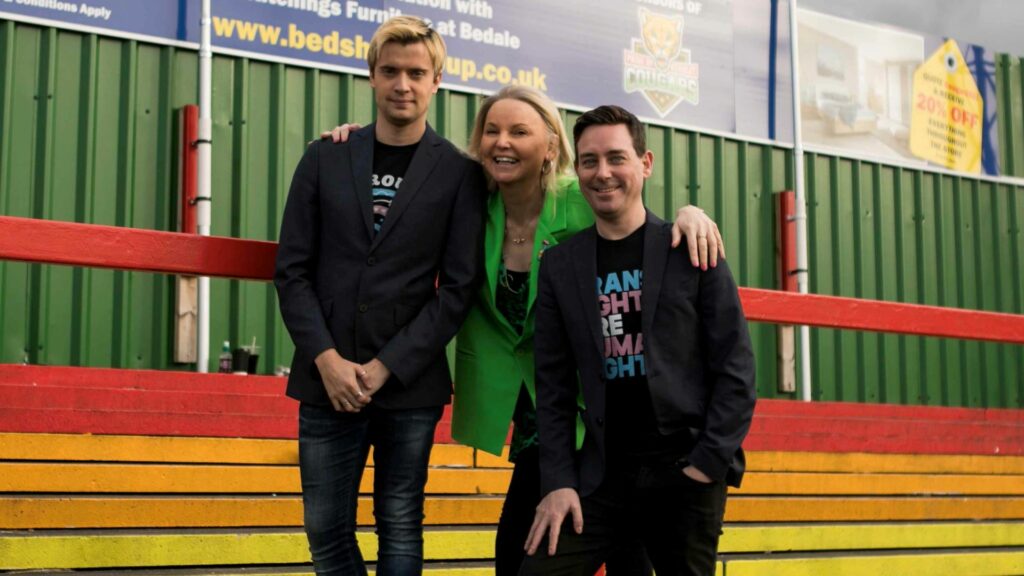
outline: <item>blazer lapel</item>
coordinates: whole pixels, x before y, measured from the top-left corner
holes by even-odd
[[[657,306],[667,261],[671,247],[663,222],[648,211],[644,236],[643,271],[643,285],[641,299],[642,310],[641,314],[642,324],[642,330],[647,340],[653,327],[653,319]]]
[[[550,192],[546,194],[545,201],[536,229],[531,264],[527,308],[527,319],[534,313],[534,306],[537,294],[537,284],[539,277],[539,267],[544,251],[553,247],[559,243],[556,236],[564,231],[567,226],[567,215],[568,211],[564,201],[564,196]],[[527,322],[523,334],[524,339],[532,336],[533,328],[533,322]]]
[[[402,185],[389,209],[381,230],[376,236],[371,247],[371,251],[378,246],[400,218],[406,208],[423,185],[427,178],[437,165],[442,141],[428,125],[406,173]]]
[[[573,262],[583,315],[588,326],[599,358],[603,357],[603,334],[601,329],[598,296],[596,286],[597,271],[596,256],[596,228],[592,227],[580,232],[581,240],[574,249]]]
[[[361,213],[370,239],[374,238],[373,219],[373,204],[371,187],[372,179],[373,153],[374,141],[373,135],[376,127],[372,124],[355,132],[352,136],[349,148],[351,156],[352,175],[359,209]]]
[[[499,319],[499,323],[506,329],[511,336],[515,336],[515,330],[501,312],[497,309],[496,300],[496,294],[499,271],[502,260],[502,247],[505,223],[505,213],[503,200],[499,192],[492,192],[488,202],[488,217],[485,232],[485,247],[487,251],[485,255],[486,292],[484,300],[486,306],[490,308],[493,316]]]

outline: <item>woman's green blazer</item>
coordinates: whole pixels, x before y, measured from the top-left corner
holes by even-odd
[[[574,178],[561,180],[556,192],[546,194],[545,203],[536,229],[529,280],[527,316],[523,333],[518,335],[495,305],[495,298],[505,225],[505,209],[501,195],[495,192],[490,195],[485,236],[485,259],[486,281],[482,284],[473,307],[457,337],[455,371],[455,391],[452,427],[453,438],[458,442],[495,454],[500,454],[505,443],[521,385],[525,383],[531,398],[535,403],[533,342],[536,294],[539,265],[544,251],[594,223],[592,212],[579,190],[578,182]],[[578,445],[582,440],[582,426],[578,425]]]

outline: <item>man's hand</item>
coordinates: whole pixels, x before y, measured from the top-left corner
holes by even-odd
[[[574,530],[577,534],[581,534],[583,530],[583,516],[579,496],[574,488],[561,488],[548,493],[536,508],[535,518],[532,525],[524,548],[529,556],[534,554],[547,533],[548,539],[548,555],[555,555],[561,527],[567,514],[572,512]]]
[[[370,395],[364,392],[360,384],[359,377],[365,374],[365,369],[358,364],[348,361],[341,357],[335,349],[331,348],[323,352],[316,357],[315,362],[319,371],[328,395],[335,410],[356,413],[368,404],[370,400]]]
[[[717,266],[717,261],[719,256],[724,259],[726,257],[724,243],[716,223],[705,214],[703,210],[691,205],[687,205],[677,210],[677,214],[671,231],[672,237],[671,247],[677,248],[685,235],[692,265],[706,271],[709,265],[713,268]]]
[[[689,477],[691,479],[697,482],[707,484],[712,483],[712,479],[691,464],[683,468],[682,473]]]
[[[392,373],[379,359],[375,358],[366,364],[362,365],[362,372],[359,378],[362,390],[367,396],[371,396],[379,390],[389,378]]]
[[[362,127],[360,124],[354,123],[347,123],[335,127],[331,130],[325,131],[321,133],[321,139],[331,138],[334,143],[347,142],[350,134]]]

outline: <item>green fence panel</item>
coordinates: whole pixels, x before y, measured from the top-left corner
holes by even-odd
[[[179,108],[197,101],[197,57],[194,51],[0,20],[0,214],[164,230],[177,229]],[[1022,277],[1024,189],[1017,186],[813,153],[806,154],[810,290],[815,293],[1024,313],[1024,281]],[[376,108],[367,78],[219,54],[213,61],[213,234],[275,241],[292,171],[310,139],[339,122],[370,123]],[[194,368],[172,362],[175,278],[166,275],[0,262],[0,362],[176,369]],[[823,400],[1020,408],[1024,399],[1024,347],[932,338],[811,329],[813,398]],[[728,249],[730,266],[741,286],[777,288],[775,193],[794,187],[792,152],[786,148],[651,125],[647,136],[657,162],[644,194],[650,209],[671,219],[676,208],[691,203],[702,207],[720,224]],[[288,365],[294,348],[278,313],[275,291],[270,283],[211,280],[211,355],[215,360],[224,339],[237,346],[255,340],[261,348],[260,373]],[[1024,175],[1024,75],[1020,59],[1000,56],[997,63],[1002,168],[1006,174]],[[433,101],[428,121],[459,146],[467,145],[481,96],[441,90]],[[778,329],[773,325],[752,325],[760,397],[793,397],[777,392]],[[563,119],[570,126],[580,113],[563,110]]]

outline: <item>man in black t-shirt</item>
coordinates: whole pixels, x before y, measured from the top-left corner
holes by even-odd
[[[739,486],[745,466],[741,444],[750,427],[755,401],[753,354],[734,279],[725,264],[703,271],[688,265],[686,254],[668,246],[669,225],[644,209],[641,193],[653,166],[653,154],[646,148],[643,125],[627,110],[604,105],[581,116],[574,127],[580,187],[595,215],[596,226],[545,252],[539,276],[535,336],[537,411],[543,501],[538,507],[527,545],[528,556],[520,575],[592,574],[618,545],[640,538],[658,575],[712,576],[724,514],[727,485]],[[582,415],[587,431],[582,450],[575,452],[576,399],[581,385],[586,407]]]
[[[377,112],[375,123],[354,133],[346,144],[311,143],[297,167],[284,211],[275,276],[282,316],[296,347],[286,393],[299,401],[299,456],[305,527],[317,575],[361,576],[366,570],[355,533],[359,485],[371,445],[374,456],[373,510],[379,542],[376,571],[380,576],[418,574],[422,571],[424,489],[435,428],[451,396],[452,384],[445,349],[467,315],[480,275],[486,185],[480,167],[428,127],[426,116],[432,96],[438,89],[445,57],[444,40],[420,18],[399,15],[382,25],[371,39],[367,59]]]

